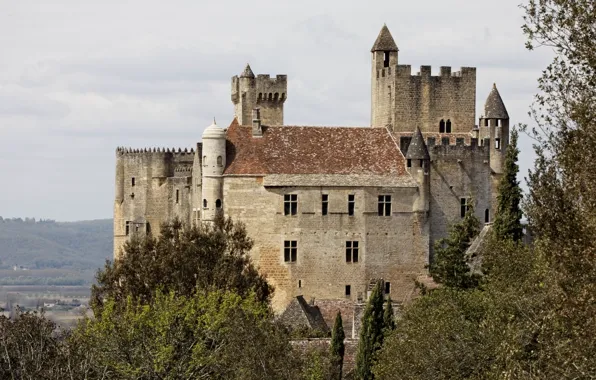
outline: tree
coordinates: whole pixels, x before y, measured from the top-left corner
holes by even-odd
[[[207,224],[188,226],[176,220],[162,225],[161,235],[157,237],[149,236],[133,239],[125,244],[122,257],[114,262],[107,261],[103,270],[99,270],[96,276],[97,285],[92,285],[92,306],[101,308],[104,299],[112,299],[118,304],[123,303],[130,296],[144,303],[150,303],[156,289],[175,292],[176,295],[191,296],[197,289],[220,289],[233,291],[243,296],[254,291],[261,302],[267,302],[272,292],[272,288],[251,262],[249,255],[253,242],[247,235],[244,225],[234,222],[230,219],[218,218],[212,226]]]
[[[522,198],[522,192],[517,180],[517,176],[519,169],[517,162],[518,160],[519,150],[517,146],[518,132],[514,129],[511,134],[511,141],[507,148],[504,166],[504,172],[498,187],[498,201],[496,215],[493,224],[493,230],[497,240],[512,239],[519,242],[523,237],[523,226],[521,225],[522,211],[520,205]]]
[[[338,310],[332,331],[330,349],[331,358],[334,369],[334,378],[338,380],[342,380],[343,364],[344,357],[345,351],[345,346],[344,344],[345,336],[341,314]]]
[[[386,335],[395,329],[395,321],[392,302],[390,297],[387,297],[383,318],[383,322],[385,329],[385,333]]]
[[[470,289],[478,286],[479,276],[471,272],[466,255],[466,252],[480,231],[480,223],[478,219],[474,214],[474,208],[470,207],[466,213],[464,219],[460,222],[450,227],[448,238],[441,239],[435,243],[434,259],[430,266],[430,274],[436,282],[444,284],[446,286],[461,289]]]
[[[382,344],[384,327],[383,318],[383,303],[382,282],[378,281],[372,291],[363,315],[360,331],[360,338],[358,344],[358,349],[356,359],[355,378],[361,380],[368,380],[373,379],[372,368],[376,352],[378,351]]]

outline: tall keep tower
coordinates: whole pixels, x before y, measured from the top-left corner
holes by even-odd
[[[283,109],[285,101],[287,97],[287,75],[277,75],[274,79],[267,75],[260,74],[255,76],[248,63],[241,75],[232,77],[232,93],[231,98],[235,108],[235,114],[240,125],[251,125],[252,121],[252,111],[255,107],[260,109],[260,115],[262,124],[267,125],[283,125]]]
[[[376,127],[388,127],[392,131],[394,122],[394,109],[393,104],[395,100],[395,80],[394,76],[398,61],[398,48],[388,28],[384,24],[371,50],[372,56],[371,91],[371,126]]]

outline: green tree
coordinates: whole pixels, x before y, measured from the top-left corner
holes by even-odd
[[[343,323],[341,315],[341,311],[337,313],[332,331],[330,349],[331,358],[334,371],[334,378],[340,380],[342,379],[343,365],[345,350],[345,335],[343,327]]]
[[[430,266],[430,273],[435,281],[449,287],[460,289],[470,289],[478,286],[479,276],[471,272],[466,255],[466,252],[480,231],[480,223],[478,219],[474,214],[474,208],[470,207],[466,213],[464,219],[460,222],[451,226],[448,237],[437,241],[434,248],[434,258]]]
[[[361,380],[369,380],[373,379],[372,368],[376,353],[382,345],[384,332],[384,320],[382,282],[378,281],[372,291],[364,312],[360,329],[360,334],[356,359],[355,378]]]
[[[101,308],[104,299],[113,299],[119,304],[123,302],[130,296],[144,303],[150,303],[156,289],[175,292],[176,295],[191,296],[197,289],[220,289],[233,291],[243,296],[254,291],[261,302],[267,302],[272,292],[272,288],[251,262],[249,255],[253,242],[247,235],[244,225],[234,222],[230,219],[218,218],[213,225],[188,226],[177,220],[162,225],[161,235],[157,237],[149,236],[133,239],[125,244],[122,257],[113,262],[107,261],[105,267],[96,274],[97,284],[92,286],[92,305]]]
[[[519,152],[517,145],[518,137],[518,132],[514,129],[511,134],[511,138],[510,143],[507,148],[504,166],[504,172],[498,187],[498,201],[496,213],[493,225],[493,229],[495,236],[498,240],[511,239],[515,241],[520,241],[523,236],[523,227],[521,223],[522,213],[521,207],[522,193],[517,177],[519,167],[517,163]]]
[[[392,302],[390,297],[387,297],[384,310],[383,321],[384,326],[386,335],[395,329],[395,319],[393,309]]]

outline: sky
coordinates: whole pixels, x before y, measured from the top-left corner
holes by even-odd
[[[435,76],[441,67],[477,66],[477,119],[493,83],[497,85],[513,123],[533,123],[527,114],[537,88],[537,79],[552,57],[550,50],[527,51],[521,29],[523,12],[519,7],[520,0],[445,0],[407,1],[302,0],[298,1],[112,0],[95,1],[87,0],[0,0],[0,217],[31,217],[66,221],[111,218],[113,213],[116,147],[193,147],[214,117],[224,128],[233,120],[230,77],[240,74],[248,62],[256,74],[288,74],[288,98],[285,104],[285,123],[291,125],[331,125],[364,126],[370,125],[370,80],[371,48],[383,24],[387,24],[399,48],[399,64],[411,64],[414,73],[420,65],[431,65]],[[521,135],[520,181],[534,162],[529,137]]]

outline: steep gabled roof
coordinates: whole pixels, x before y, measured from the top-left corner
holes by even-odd
[[[490,119],[494,118],[501,119],[509,119],[508,113],[501,97],[496,87],[496,84],[493,84],[493,87],[486,100],[484,108],[484,118]]]
[[[398,48],[388,28],[385,24],[382,28],[370,52],[379,51],[398,51]]]
[[[384,128],[356,127],[315,127],[293,126],[263,126],[263,136],[258,138],[252,137],[252,126],[240,126],[235,118],[227,131],[227,165],[224,175],[265,175],[272,174],[315,175],[366,175],[392,177],[408,176],[405,167],[405,159],[389,132]]]
[[[413,135],[410,143],[405,157],[408,159],[425,159],[427,160],[431,158],[429,154],[421,132],[419,128],[417,128]]]
[[[301,295],[294,298],[288,305],[282,314],[280,315],[278,320],[282,323],[292,328],[307,328],[312,330],[316,330],[327,333],[329,329],[318,307],[314,305],[309,305]]]

